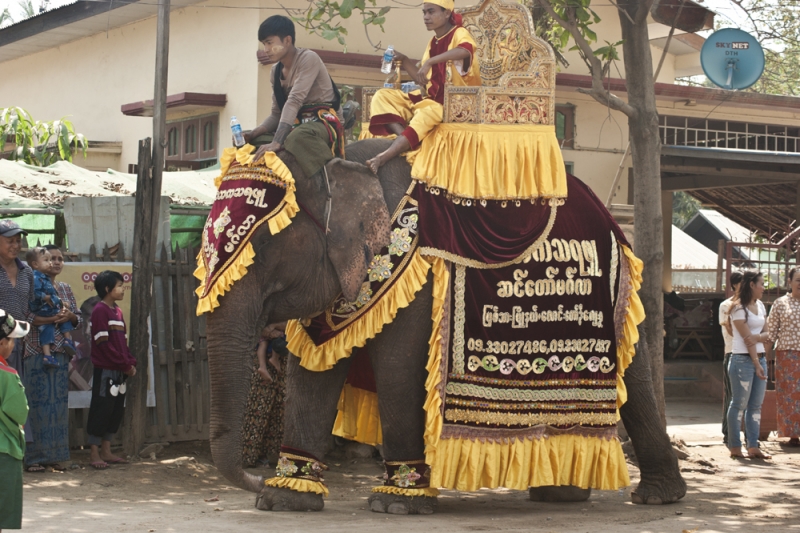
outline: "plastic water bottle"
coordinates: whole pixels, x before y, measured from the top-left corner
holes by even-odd
[[[238,120],[236,116],[232,116],[230,125],[234,141],[234,144],[237,148],[243,146],[245,143],[244,135],[243,134],[241,125]]]
[[[394,49],[392,45],[389,45],[385,51],[382,60],[381,72],[384,74],[390,74],[392,70],[393,61],[394,57]]]

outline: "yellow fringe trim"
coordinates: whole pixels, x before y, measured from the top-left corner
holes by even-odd
[[[354,387],[349,384],[345,384],[341,393],[338,405],[338,412],[333,429],[332,434],[354,441],[374,446],[382,443],[382,432],[379,413],[377,393]]]
[[[362,122],[362,128],[358,140],[373,139],[373,138],[380,139],[395,139],[397,136],[393,134],[386,136],[377,136],[372,134],[369,130],[369,122]],[[401,155],[406,158],[408,163],[413,166],[414,163],[417,156],[420,152],[419,147],[418,149],[405,152]]]
[[[264,485],[269,487],[286,488],[298,492],[309,492],[322,495],[328,498],[329,494],[329,490],[323,483],[299,478],[292,478],[274,477],[265,480]]]
[[[218,299],[223,295],[230,290],[234,282],[242,279],[247,272],[248,267],[254,263],[255,253],[251,243],[248,242],[238,256],[218,278],[206,297],[200,298],[205,289],[204,281],[206,272],[201,255],[198,255],[197,260],[198,266],[194,273],[195,277],[201,280],[200,287],[195,291],[199,298],[196,310],[197,317],[207,312],[211,312],[220,305]]]
[[[371,309],[354,321],[336,336],[321,345],[317,346],[297,320],[289,320],[286,329],[288,349],[300,359],[301,366],[312,371],[324,371],[330,369],[340,360],[350,356],[353,348],[363,347],[367,340],[380,333],[384,326],[393,320],[399,309],[407,307],[414,299],[416,294],[424,285],[430,265],[420,256],[418,251],[413,251],[414,255],[398,280],[381,297]]]
[[[507,442],[484,442],[462,438],[441,440],[435,453],[427,459],[432,471],[431,485],[463,491],[473,491],[483,488],[505,487],[514,490],[525,490],[529,487],[570,485],[582,488],[593,488],[601,490],[616,490],[630,484],[626,462],[620,443],[617,439],[606,439],[576,435],[557,435],[539,439],[511,439]]]
[[[635,346],[639,339],[639,333],[637,327],[645,318],[645,311],[638,294],[642,281],[643,262],[635,256],[629,246],[623,244],[622,248],[625,257],[629,264],[630,280],[632,288],[628,301],[622,339],[617,348],[617,419],[619,419],[619,409],[627,400],[627,390],[623,379],[625,371],[632,361],[635,354]]]
[[[429,344],[428,377],[426,383],[427,396],[425,404],[426,420],[424,437],[426,460],[432,471],[431,485],[465,491],[502,487],[523,491],[529,487],[558,485],[567,485],[604,490],[615,490],[630,484],[624,454],[617,439],[606,439],[576,435],[554,435],[539,439],[510,439],[505,442],[479,441],[465,438],[441,439],[443,420],[439,390],[441,379],[442,343],[441,322],[450,281],[447,264],[442,258],[434,258],[432,265],[434,277],[432,317],[433,329]],[[626,257],[631,263],[631,279],[634,291],[630,294],[625,326],[625,339],[618,349],[618,372],[623,375],[634,354],[633,346],[638,339],[635,326],[643,319],[642,307],[636,291],[640,286],[642,264],[627,247],[623,247]],[[618,406],[623,404],[627,396],[621,376],[618,380]]]
[[[503,200],[567,196],[566,171],[554,126],[538,125],[488,125],[441,123],[421,143],[420,152],[414,162],[411,174],[413,178],[424,182],[429,186],[447,190],[451,194],[462,198]]]
[[[217,279],[214,285],[205,298],[201,297],[205,290],[205,283],[206,269],[202,259],[202,249],[197,257],[197,268],[194,272],[194,276],[201,281],[199,288],[195,291],[199,298],[196,310],[198,316],[207,312],[211,312],[220,305],[218,299],[229,291],[235,281],[239,280],[246,275],[248,267],[254,263],[255,251],[249,241],[237,257]],[[295,183],[291,172],[274,152],[267,152],[263,159],[266,165],[282,180],[287,184],[285,195],[275,214],[267,221],[271,234],[275,235],[291,224],[293,218],[299,210],[295,194]],[[223,179],[234,160],[245,166],[253,164],[253,146],[246,144],[240,148],[226,148],[220,158],[220,174],[215,180],[215,185],[218,189]]]
[[[424,488],[404,488],[389,486],[377,486],[372,489],[372,493],[381,493],[398,495],[412,497],[438,497],[440,493],[438,489],[432,487]]]

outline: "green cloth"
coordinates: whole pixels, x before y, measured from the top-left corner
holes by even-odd
[[[293,155],[304,172],[306,177],[310,177],[318,171],[329,161],[334,158],[331,148],[329,131],[322,121],[306,122],[296,127],[285,139],[284,148]]]
[[[287,137],[283,147],[294,156],[306,176],[310,177],[318,171],[329,161],[334,158],[331,147],[328,129],[320,120],[301,124],[295,127]],[[272,142],[274,134],[268,133],[251,140],[250,144],[256,147]]]
[[[6,454],[15,459],[22,460],[25,452],[25,439],[22,427],[26,420],[28,413],[28,405],[24,388],[19,377],[15,371],[4,364],[0,362],[0,454]],[[16,341],[21,342],[21,339]]]
[[[22,517],[23,495],[23,465],[22,460],[16,459],[5,453],[0,453],[0,489],[0,529],[21,529]]]

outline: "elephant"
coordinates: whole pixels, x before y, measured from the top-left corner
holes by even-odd
[[[256,506],[262,510],[319,511],[324,507],[322,495],[263,485],[265,479],[242,470],[242,423],[252,371],[249,364],[257,333],[269,323],[316,316],[327,308],[340,293],[353,302],[374,254],[388,242],[389,216],[411,185],[411,166],[402,158],[395,158],[382,167],[376,177],[363,163],[388,147],[390,140],[369,138],[347,146],[347,160],[334,159],[313,176],[304,176],[293,155],[284,151],[277,154],[295,178],[297,200],[301,208],[288,227],[273,236],[264,224],[251,238],[256,264],[220,300],[220,306],[206,318],[211,396],[210,436],[213,459],[220,472],[236,486],[258,494]],[[388,461],[424,456],[425,397],[426,363],[431,330],[432,276],[429,272],[427,282],[408,306],[399,310],[392,322],[366,344],[375,375],[383,436],[383,457]],[[641,471],[641,480],[631,495],[635,503],[659,504],[675,502],[685,495],[686,487],[664,428],[660,424],[647,357],[639,353],[624,375],[629,398],[620,414],[634,447]],[[308,452],[321,460],[326,453],[340,395],[352,358],[342,359],[326,372],[312,372],[300,366],[298,358],[290,356],[287,371],[287,391],[283,445]],[[433,512],[436,498],[373,494],[369,507],[374,511],[400,514]],[[568,500],[576,487],[557,487],[531,492],[531,500]]]

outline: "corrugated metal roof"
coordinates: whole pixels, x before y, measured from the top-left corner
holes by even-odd
[[[699,214],[703,216],[706,220],[722,233],[729,240],[735,242],[751,242],[752,232],[743,226],[725,216],[717,211],[709,209],[700,209]]]
[[[123,173],[110,170],[103,172],[87,170],[70,163],[62,161],[48,167],[34,167],[23,163],[0,159],[0,207],[13,208],[29,208],[60,207],[67,196],[118,196],[131,195],[136,189],[136,175]],[[215,169],[198,171],[174,172],[163,172],[162,194],[170,197],[174,203],[185,205],[211,205],[217,192],[213,182],[219,171]]]
[[[671,260],[672,268],[676,270],[687,269],[716,269],[718,258],[716,254],[710,250],[704,245],[674,225],[672,227],[672,241]]]

